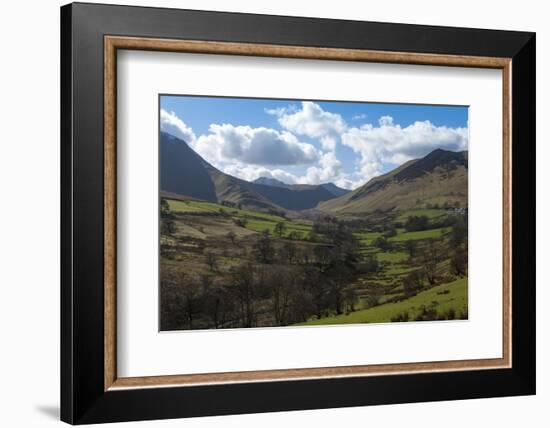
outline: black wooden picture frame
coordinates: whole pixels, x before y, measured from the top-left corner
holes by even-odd
[[[535,100],[535,33],[259,15],[76,3],[61,7],[61,420],[73,424],[78,424],[356,406],[535,394]],[[512,174],[511,208],[512,272],[511,280],[512,360],[510,368],[296,380],[109,390],[105,388],[104,255],[104,36],[121,36],[347,49],[427,54],[511,58],[511,152]]]

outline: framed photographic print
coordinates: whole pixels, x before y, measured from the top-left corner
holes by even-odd
[[[62,191],[61,396],[62,420],[75,424],[535,394],[535,35],[531,33],[76,3],[61,8]]]

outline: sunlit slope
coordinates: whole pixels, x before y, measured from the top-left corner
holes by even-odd
[[[468,201],[468,165],[467,152],[454,152],[437,149],[421,159],[410,161],[386,174],[373,179],[354,191],[343,196],[319,204],[319,209],[335,214],[353,214],[378,210],[388,210],[392,209],[403,210],[417,208],[424,208],[431,205],[441,205],[447,203],[453,206],[467,207]]]

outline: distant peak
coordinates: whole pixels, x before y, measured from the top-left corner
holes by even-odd
[[[276,187],[288,187],[289,185],[277,179],[269,177],[262,176],[253,181],[254,183]]]
[[[350,192],[350,190],[341,188],[331,182],[327,182],[320,185],[332,194],[337,197],[341,196]]]

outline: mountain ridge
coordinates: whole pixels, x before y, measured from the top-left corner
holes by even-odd
[[[286,211],[318,210],[331,214],[356,214],[377,210],[407,209],[425,207],[429,205],[448,203],[464,207],[468,206],[468,151],[457,152],[436,149],[421,158],[408,161],[387,173],[373,178],[363,185],[352,191],[340,188],[332,183],[325,183],[317,185],[295,184],[290,185],[270,177],[263,177],[251,182],[226,174],[207,162],[184,141],[168,133],[160,132],[160,190],[168,194],[175,194],[215,202],[230,202],[254,209],[281,212]]]
[[[377,210],[406,209],[426,207],[431,204],[441,204],[445,202],[467,206],[467,184],[468,155],[467,151],[456,152],[439,149],[435,149],[422,158],[411,160],[385,174],[373,178],[362,186],[345,195],[320,204],[317,208],[323,211],[335,214],[355,214]]]
[[[161,163],[160,186],[161,191],[194,197],[214,202],[226,201],[252,208],[266,211],[303,210],[314,208],[318,203],[333,199],[335,195],[322,186],[300,185],[293,185],[289,188],[272,186],[246,181],[222,172],[210,164],[194,151],[185,141],[164,132],[160,132],[160,159]]]
[[[297,190],[312,189],[319,187],[319,186],[324,188],[332,194],[337,197],[345,194],[350,192],[350,190],[341,188],[331,182],[323,183],[315,185],[313,184],[287,184],[280,180],[270,177],[261,176],[251,183],[258,184],[266,185],[268,186],[285,188],[293,190]]]

